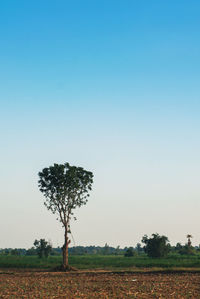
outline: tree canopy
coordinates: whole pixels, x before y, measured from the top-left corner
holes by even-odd
[[[39,239],[41,240],[36,240],[34,241],[34,245],[36,249],[36,251],[38,255],[40,258],[45,257],[47,258],[52,250],[52,246],[49,242],[44,239]]]
[[[149,257],[162,257],[166,256],[169,252],[170,250],[170,246],[168,238],[165,236],[160,236],[157,232],[156,234],[152,234],[152,238],[148,238],[148,236],[147,235],[143,236],[142,241],[145,245],[144,247],[144,251],[146,252]]]

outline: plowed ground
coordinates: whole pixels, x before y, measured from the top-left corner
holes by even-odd
[[[200,274],[191,273],[179,274],[128,274],[122,273],[118,274],[114,273],[83,273],[41,272],[16,272],[2,272],[0,274],[0,298],[35,298],[57,298],[59,299],[64,298],[68,299],[79,298],[97,299],[106,298],[136,298],[140,299],[145,298],[196,298],[200,298]]]

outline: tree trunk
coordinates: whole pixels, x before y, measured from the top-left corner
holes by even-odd
[[[65,227],[64,243],[63,248],[63,269],[66,270],[69,268],[68,255],[68,246],[70,242],[70,240],[68,238],[68,229],[69,228]]]

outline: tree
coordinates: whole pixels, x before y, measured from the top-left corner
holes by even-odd
[[[109,253],[109,244],[108,246],[107,242],[103,248],[103,249],[102,253],[105,255],[108,255]]]
[[[26,255],[29,256],[33,256],[37,254],[37,250],[33,247],[32,247],[27,250],[26,251]]]
[[[129,247],[126,251],[124,255],[126,257],[132,257],[136,255],[136,253],[133,248],[134,247]]]
[[[186,236],[188,240],[188,244],[187,244],[189,248],[192,244],[191,241],[192,236],[193,235],[189,234]]]
[[[12,249],[11,251],[11,255],[20,255],[20,251],[19,250],[15,248],[16,249]]]
[[[195,255],[196,253],[196,252],[195,248],[190,245],[186,244],[186,245],[182,247],[179,251],[180,254],[183,255]]]
[[[118,245],[115,250],[115,255],[119,255],[120,253],[120,246]]]
[[[175,247],[176,250],[179,250],[183,247],[180,242],[178,242]]]
[[[39,172],[39,185],[40,191],[45,195],[46,199],[44,203],[48,210],[52,210],[52,213],[59,215],[57,219],[61,222],[64,229],[64,244],[62,248],[63,252],[63,270],[70,269],[68,261],[68,248],[70,243],[69,234],[71,233],[70,226],[70,222],[71,218],[74,214],[73,211],[76,207],[80,207],[86,204],[89,196],[89,192],[92,188],[93,178],[93,173],[85,170],[80,167],[72,166],[68,163],[63,164],[55,164],[52,166],[43,169],[42,172]]]
[[[142,241],[145,245],[144,247],[144,251],[146,252],[149,257],[162,257],[166,256],[169,252],[170,250],[170,246],[168,238],[165,236],[160,236],[157,232],[156,234],[152,234],[152,238],[148,238],[148,236],[147,235],[143,236]]]
[[[140,243],[137,243],[136,246],[136,248],[135,248],[138,254],[142,253],[143,251],[143,249]]]
[[[52,250],[52,247],[50,243],[46,241],[44,240],[46,239],[39,239],[41,240],[36,240],[34,241],[34,245],[36,249],[37,255],[41,258],[45,257],[47,258]]]
[[[181,251],[183,247],[179,241],[174,248],[176,252],[180,253],[180,251]]]

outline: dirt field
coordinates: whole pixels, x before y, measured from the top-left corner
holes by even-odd
[[[134,274],[99,273],[101,272],[81,273],[62,273],[19,271],[0,271],[0,298],[54,298],[67,298],[65,299],[78,298],[98,299],[105,298],[136,298],[140,299],[145,298],[200,298],[200,274],[191,273],[179,274]]]

